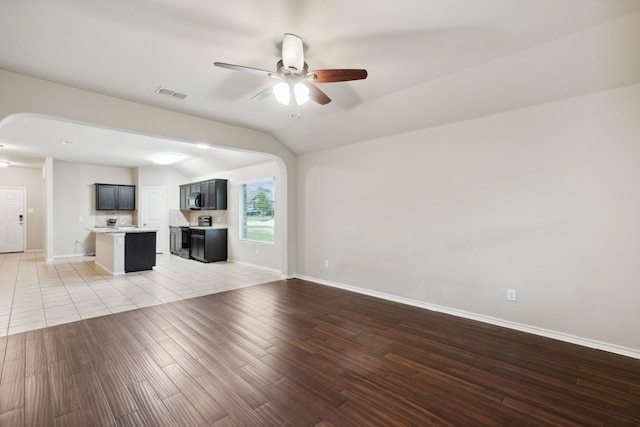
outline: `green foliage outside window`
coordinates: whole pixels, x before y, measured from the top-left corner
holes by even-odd
[[[275,233],[274,226],[275,205],[274,192],[274,179],[266,179],[261,181],[256,181],[245,183],[240,185],[241,215],[241,233],[240,238],[244,240],[248,240],[266,243],[274,243],[274,237]]]

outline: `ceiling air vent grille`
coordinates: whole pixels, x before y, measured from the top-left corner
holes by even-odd
[[[175,98],[182,100],[184,100],[189,97],[189,95],[171,90],[163,87],[159,87],[155,92],[159,94]]]

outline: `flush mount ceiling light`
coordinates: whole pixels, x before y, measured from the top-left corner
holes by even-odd
[[[0,161],[0,168],[6,167],[10,165],[10,162],[4,161]]]
[[[196,143],[197,147],[203,150],[209,149],[210,147],[210,145],[206,143]]]
[[[153,162],[157,164],[166,165],[175,163],[187,157],[183,154],[173,153],[164,153],[159,155],[152,159]]]
[[[277,68],[275,72],[243,66],[218,62],[214,62],[215,66],[274,78],[280,81],[273,87],[268,87],[253,97],[252,100],[260,100],[274,94],[280,103],[288,105],[294,101],[298,105],[302,105],[310,99],[322,105],[328,104],[331,100],[327,95],[312,83],[319,83],[342,82],[367,78],[367,71],[363,69],[330,69],[310,71],[304,57],[304,45],[302,39],[294,34],[286,33],[283,38],[282,49],[282,59],[277,62]]]

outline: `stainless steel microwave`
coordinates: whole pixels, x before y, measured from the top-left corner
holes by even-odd
[[[188,196],[188,202],[187,204],[188,208],[194,210],[201,209],[201,193],[190,193]]]

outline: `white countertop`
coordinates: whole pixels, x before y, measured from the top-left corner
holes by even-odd
[[[119,228],[111,227],[100,227],[84,228],[87,230],[95,233],[102,234],[125,233],[137,233],[152,232],[156,232],[159,230],[156,228],[145,227],[129,226],[120,226]]]

